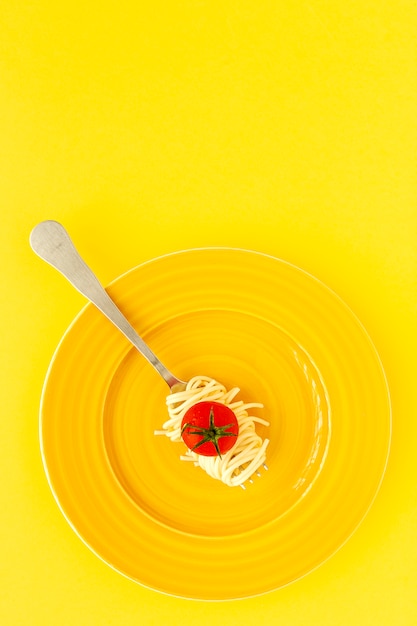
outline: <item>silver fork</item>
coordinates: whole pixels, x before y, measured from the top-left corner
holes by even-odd
[[[33,250],[36,254],[63,274],[76,289],[89,300],[112,322],[157,371],[167,383],[173,392],[175,387],[186,385],[186,383],[173,375],[151,350],[138,334],[108,294],[95,275],[83,260],[77,251],[64,227],[58,222],[51,220],[41,222],[35,226],[30,235],[30,243]]]
[[[186,383],[172,374],[137,333],[98,280],[95,275],[80,256],[65,229],[60,223],[52,220],[46,220],[35,226],[30,235],[30,244],[34,252],[41,258],[62,273],[75,288],[98,308],[151,364],[167,383],[172,392],[178,391],[185,387]],[[264,463],[264,470],[269,469]],[[245,490],[245,485],[239,485]],[[261,475],[257,470],[256,475]],[[253,482],[251,477],[248,482]]]

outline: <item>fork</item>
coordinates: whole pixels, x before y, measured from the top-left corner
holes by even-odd
[[[30,244],[34,252],[41,258],[62,273],[76,289],[96,306],[123,334],[157,371],[167,383],[172,391],[180,390],[186,383],[172,374],[153,352],[138,334],[98,280],[96,276],[80,256],[65,229],[58,221],[46,220],[35,226],[30,235]]]
[[[30,235],[30,244],[34,252],[41,258],[63,274],[72,285],[104,314],[147,360],[165,380],[172,392],[179,391],[186,387],[186,382],[173,375],[138,334],[98,280],[96,276],[80,256],[66,230],[59,222],[52,220],[46,220],[35,226]],[[249,477],[248,482],[253,483],[253,479]],[[264,469],[268,470],[267,465],[263,464]],[[261,476],[258,470],[256,476]],[[245,489],[243,482],[240,486]]]

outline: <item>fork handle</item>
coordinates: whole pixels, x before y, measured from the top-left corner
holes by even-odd
[[[183,382],[174,376],[161,362],[134,329],[100,283],[92,271],[80,256],[73,244],[65,228],[58,222],[51,220],[40,222],[32,231],[30,237],[30,243],[33,250],[37,255],[62,273],[75,288],[98,308],[123,334],[160,374],[171,388],[177,384],[183,384]]]

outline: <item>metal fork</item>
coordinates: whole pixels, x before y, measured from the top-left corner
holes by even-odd
[[[35,226],[30,235],[30,244],[34,252],[41,258],[62,273],[75,288],[98,308],[119,330],[148,361],[165,380],[173,392],[178,391],[185,387],[186,383],[172,374],[137,333],[98,280],[95,275],[80,256],[65,229],[60,223],[52,220],[46,220]],[[269,469],[264,463],[264,470]],[[245,490],[244,483],[240,485]],[[253,482],[251,477],[248,482]],[[259,471],[255,474],[260,476]]]

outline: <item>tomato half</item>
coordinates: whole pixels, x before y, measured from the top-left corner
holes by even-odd
[[[181,426],[181,435],[188,448],[198,454],[205,456],[220,456],[232,448],[236,441],[239,430],[238,421],[233,411],[228,407],[221,403],[208,401],[202,401],[190,407],[183,418]]]

